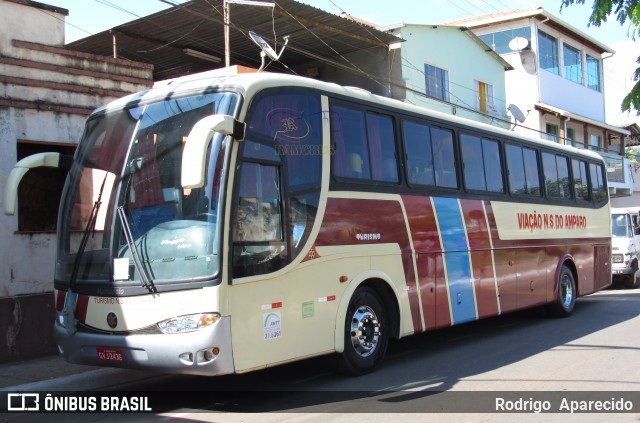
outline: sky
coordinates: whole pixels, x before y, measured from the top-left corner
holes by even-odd
[[[634,84],[632,76],[638,65],[636,61],[640,53],[640,39],[636,42],[629,38],[627,25],[620,25],[612,15],[602,27],[588,26],[592,0],[587,0],[582,4],[576,4],[560,9],[563,0],[358,0],[299,0],[330,13],[340,13],[345,12],[353,16],[381,26],[404,22],[416,24],[436,24],[478,15],[514,9],[541,7],[558,18],[614,50],[616,54],[604,61],[605,91],[607,123],[620,124],[631,122],[639,123],[640,119],[633,113],[619,113],[621,100]],[[42,2],[67,9],[69,13],[65,20],[65,31],[67,43],[162,10],[170,7],[169,3],[183,3],[188,0],[38,0]]]

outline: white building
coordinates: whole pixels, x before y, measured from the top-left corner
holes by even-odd
[[[404,40],[393,47],[400,50],[399,64],[395,64],[392,70],[392,97],[432,109],[503,127],[508,126],[507,105],[505,101],[505,72],[514,69],[511,65],[487,46],[484,42],[465,27],[407,24],[398,24],[378,29],[390,32]]]
[[[64,20],[68,10],[28,0],[0,0],[0,118],[0,186],[4,187],[9,173],[19,159],[35,153],[49,151],[72,154],[84,128],[85,120],[93,109],[116,98],[151,86],[153,66],[68,50],[64,48]],[[66,174],[61,170],[41,168],[28,173],[21,184],[18,199],[18,209],[13,217],[0,214],[0,256],[3,260],[0,280],[0,362],[39,356],[57,351],[51,335],[54,316],[53,285],[57,213],[60,195]]]
[[[509,108],[514,120],[523,120],[513,129],[531,134],[531,130],[539,132],[541,137],[582,148],[598,151],[607,160],[609,187],[611,196],[631,195],[632,182],[627,159],[624,158],[624,137],[630,133],[622,128],[605,123],[605,90],[603,76],[604,60],[614,54],[613,50],[541,8],[521,10],[512,10],[446,23],[468,27],[505,59],[515,69],[506,75],[506,103],[515,105]]]

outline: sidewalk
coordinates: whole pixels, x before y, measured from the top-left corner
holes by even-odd
[[[146,379],[153,379],[164,375],[152,372],[87,366],[67,363],[60,355],[54,355],[29,360],[0,364],[0,390],[13,392],[32,391],[108,390],[116,387]]]

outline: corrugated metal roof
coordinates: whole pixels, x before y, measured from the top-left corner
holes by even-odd
[[[160,80],[224,66],[223,0],[194,0],[116,27],[68,44],[67,48],[110,57],[113,53],[113,42],[114,34],[118,57],[154,64],[154,80]],[[316,60],[328,60],[350,65],[342,56],[355,51],[377,47],[387,49],[389,44],[400,41],[396,37],[350,19],[335,15],[293,0],[276,0],[273,7],[261,7],[252,5],[230,4],[230,39],[231,63],[256,68],[260,66],[260,48],[249,38],[248,31],[253,31],[262,36],[276,51],[280,50],[284,36],[289,35],[289,42],[280,60],[291,68]],[[194,50],[220,58],[219,64],[185,55],[184,49]],[[269,69],[283,70],[282,64],[274,63]]]

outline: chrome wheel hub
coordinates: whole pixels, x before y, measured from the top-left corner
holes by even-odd
[[[379,321],[373,309],[367,306],[360,306],[354,313],[352,317],[350,334],[352,344],[356,352],[362,357],[366,357],[372,354],[376,350],[381,334]]]

